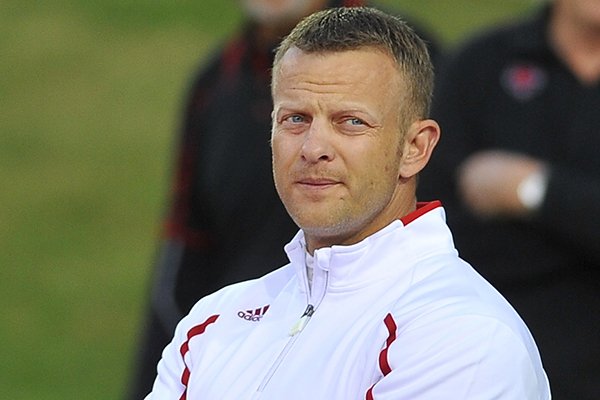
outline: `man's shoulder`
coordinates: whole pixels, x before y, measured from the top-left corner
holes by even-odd
[[[521,331],[524,327],[523,322],[508,301],[470,265],[455,254],[440,254],[422,261],[415,269],[411,285],[395,306],[407,324],[441,321],[461,320],[465,318],[471,318],[475,321],[487,321],[496,320],[499,324],[508,326],[517,331]]]
[[[518,314],[505,298],[467,263],[456,257],[441,256],[431,258],[427,264],[418,267],[431,271],[415,278],[411,286],[393,307],[392,316],[397,327],[397,334],[416,348],[420,346],[424,348],[442,343],[448,346],[464,347],[456,355],[478,360],[488,357],[491,363],[481,371],[497,371],[495,363],[514,365],[513,361],[502,359],[501,355],[507,352],[527,365],[528,372],[536,376],[536,380],[543,381],[543,370],[536,345],[527,326]]]
[[[203,298],[196,303],[188,315],[187,319],[194,320],[198,320],[210,315],[219,315],[224,313],[253,311],[269,305],[271,301],[279,295],[291,282],[295,275],[294,269],[289,264],[273,271],[261,277],[236,283],[226,286],[219,290]]]

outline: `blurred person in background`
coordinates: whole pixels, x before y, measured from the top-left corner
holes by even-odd
[[[442,140],[429,166],[422,175],[419,196],[441,198],[448,212],[448,220],[462,257],[477,266],[479,272],[500,290],[523,317],[538,343],[556,400],[598,400],[600,396],[600,159],[597,152],[600,147],[600,0],[557,0],[546,3],[529,19],[486,32],[463,45],[440,69],[432,114],[443,128]]]
[[[156,374],[156,365],[163,349],[172,337],[175,326],[197,300],[228,284],[257,277],[288,261],[282,247],[297,230],[280,201],[273,185],[269,142],[271,125],[270,71],[274,48],[302,17],[325,7],[366,5],[363,0],[239,0],[246,19],[241,31],[225,43],[199,71],[187,95],[181,132],[177,147],[176,163],[171,198],[164,225],[164,233],[155,270],[146,322],[140,333],[138,353],[133,367],[131,383],[127,390],[129,399],[140,399],[150,391]],[[439,52],[429,35],[420,29],[418,34],[428,40],[434,60]]]

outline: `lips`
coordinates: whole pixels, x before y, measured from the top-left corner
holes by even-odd
[[[297,183],[304,185],[317,186],[327,186],[336,184],[341,182],[336,180],[327,178],[304,178],[297,180]]]
[[[306,177],[295,180],[295,185],[305,191],[314,192],[312,193],[318,192],[329,189],[335,187],[342,182],[336,179],[318,177]]]

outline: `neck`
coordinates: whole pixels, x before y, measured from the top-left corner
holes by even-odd
[[[314,250],[325,247],[330,247],[334,245],[352,245],[357,243],[372,235],[387,226],[395,220],[397,220],[407,215],[416,210],[416,199],[415,195],[416,185],[416,179],[413,177],[404,184],[413,189],[412,190],[400,191],[395,192],[392,199],[387,207],[378,214],[369,219],[360,221],[357,226],[351,227],[348,225],[336,227],[332,227],[331,231],[325,233],[322,229],[317,232],[310,232],[303,228],[308,254],[314,254]]]
[[[566,16],[567,11],[555,9],[551,17],[549,35],[550,42],[559,56],[577,77],[582,83],[590,85],[597,83],[600,79],[600,25],[587,24],[573,17]]]

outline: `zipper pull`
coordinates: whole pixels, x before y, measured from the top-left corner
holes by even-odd
[[[314,312],[314,306],[310,304],[308,304],[306,309],[302,316],[300,318],[294,325],[291,329],[289,333],[290,336],[293,336],[302,331],[308,322],[308,321],[312,316]]]

